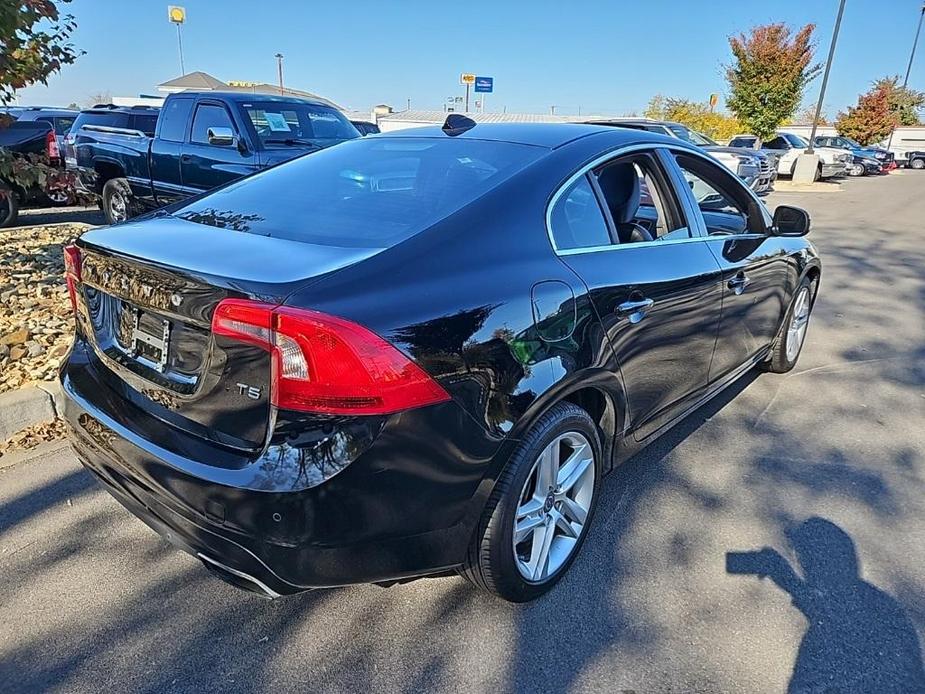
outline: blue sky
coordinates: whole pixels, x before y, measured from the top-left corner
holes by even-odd
[[[486,102],[488,110],[547,112],[555,104],[557,113],[624,113],[641,110],[654,93],[706,101],[711,92],[725,93],[722,64],[729,59],[727,36],[764,22],[783,21],[792,25],[817,24],[818,59],[825,58],[838,4],[837,0],[627,0],[556,2],[537,0],[401,1],[336,0],[300,1],[174,0],[186,7],[188,16],[183,32],[186,71],[202,70],[224,80],[276,81],[275,53],[283,52],[286,85],[317,92],[347,107],[361,109],[383,102],[402,109],[410,97],[413,108],[441,108],[447,96],[460,94],[459,73],[465,71],[495,77],[495,91]],[[23,90],[20,103],[61,104],[85,102],[90,94],[134,95],[154,92],[156,84],[179,75],[175,27],[167,22],[167,3],[160,0],[75,0],[66,8],[78,19],[74,42],[87,53],[44,86]],[[850,103],[877,77],[905,72],[921,0],[848,0],[826,101],[829,116]],[[920,47],[909,85],[925,91],[925,47]],[[817,99],[821,77],[811,85],[805,101]]]

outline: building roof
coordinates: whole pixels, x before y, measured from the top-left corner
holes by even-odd
[[[195,71],[167,81],[158,85],[160,91],[174,92],[185,91],[214,91],[280,95],[279,86],[266,83],[246,82],[240,82],[226,83],[202,71]],[[282,91],[283,96],[312,99],[343,111],[339,105],[319,95],[306,91],[284,87]]]
[[[161,91],[181,90],[223,90],[227,88],[227,84],[208,74],[200,71],[195,71],[157,85]]]

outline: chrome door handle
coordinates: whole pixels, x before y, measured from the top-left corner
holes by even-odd
[[[617,315],[628,317],[629,321],[634,324],[639,322],[647,315],[648,311],[654,303],[654,300],[647,298],[625,301],[617,306],[616,311]]]
[[[728,281],[727,285],[729,289],[733,290],[736,295],[742,294],[749,285],[751,281],[744,272],[738,272],[733,278]]]

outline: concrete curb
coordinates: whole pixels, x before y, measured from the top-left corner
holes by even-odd
[[[38,424],[52,421],[60,414],[63,396],[60,386],[56,381],[23,388],[0,395],[0,441],[5,441],[20,431]]]

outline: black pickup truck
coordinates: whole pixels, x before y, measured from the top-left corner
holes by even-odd
[[[238,92],[183,92],[168,96],[158,116],[153,137],[138,129],[95,124],[86,111],[78,117],[65,141],[65,159],[68,169],[76,169],[80,191],[98,196],[108,223],[117,223],[146,211],[167,205],[292,158],[360,136],[355,127],[335,108],[324,102],[290,97]]]

